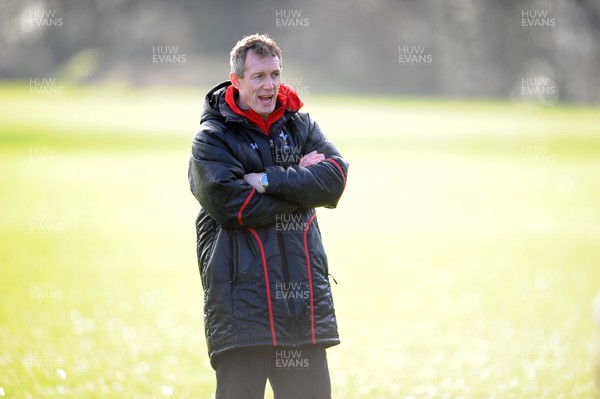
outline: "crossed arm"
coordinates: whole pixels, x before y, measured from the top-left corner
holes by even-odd
[[[304,167],[312,166],[321,162],[325,159],[325,155],[318,153],[315,149],[313,151],[303,156],[299,161],[298,165]],[[262,173],[250,173],[245,175],[244,176],[244,180],[254,188],[261,194],[265,193],[265,189],[259,180]]]
[[[299,208],[321,207],[335,207],[344,189],[348,165],[331,142],[326,139],[316,124],[311,121],[311,129],[305,147],[308,152],[302,157],[297,165],[287,166],[269,166],[261,173],[246,173],[242,164],[233,155],[221,137],[209,128],[201,129],[194,139],[189,169],[189,180],[191,190],[202,206],[217,223],[226,228],[259,227],[274,224],[278,215],[295,212]],[[258,179],[262,173],[267,173],[269,185],[267,194]]]

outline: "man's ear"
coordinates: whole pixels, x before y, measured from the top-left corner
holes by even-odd
[[[232,72],[229,74],[229,78],[232,83],[232,84],[234,87],[239,89],[239,79],[236,74]]]

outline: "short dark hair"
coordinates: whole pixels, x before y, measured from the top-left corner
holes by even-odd
[[[260,58],[268,57],[266,56],[278,57],[280,68],[282,63],[281,51],[275,42],[267,34],[254,34],[245,37],[238,41],[231,51],[230,54],[230,62],[231,72],[240,78],[244,78],[244,69],[247,52],[251,51]]]

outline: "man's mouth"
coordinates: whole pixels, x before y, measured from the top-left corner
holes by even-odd
[[[270,104],[271,101],[273,97],[273,95],[269,95],[271,96],[258,96],[259,101],[264,104]]]

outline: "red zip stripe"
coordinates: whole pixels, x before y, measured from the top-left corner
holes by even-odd
[[[268,275],[268,271],[265,252],[262,242],[260,238],[254,229],[248,227],[248,231],[253,235],[256,240],[258,244],[261,255],[262,262],[266,288],[267,302],[268,306],[270,326],[273,344],[276,348],[277,344],[274,323],[271,295],[270,285]]]
[[[244,210],[250,201],[255,191],[255,190],[253,187],[252,189],[248,196],[239,210],[237,215],[238,223],[243,226],[242,214]]]
[[[346,178],[344,172],[342,168],[339,164],[338,162],[331,158],[328,158],[325,160],[330,161],[337,167],[337,168],[340,172],[342,176],[344,184],[345,186],[346,182]]]
[[[315,330],[314,311],[314,299],[312,278],[312,274],[310,260],[310,256],[308,248],[308,243],[307,236],[309,228],[315,217],[317,213],[314,213],[309,220],[305,228],[304,233],[304,246],[306,258],[307,267],[307,271],[309,286],[310,304],[311,326],[311,331],[313,344],[316,344]]]

